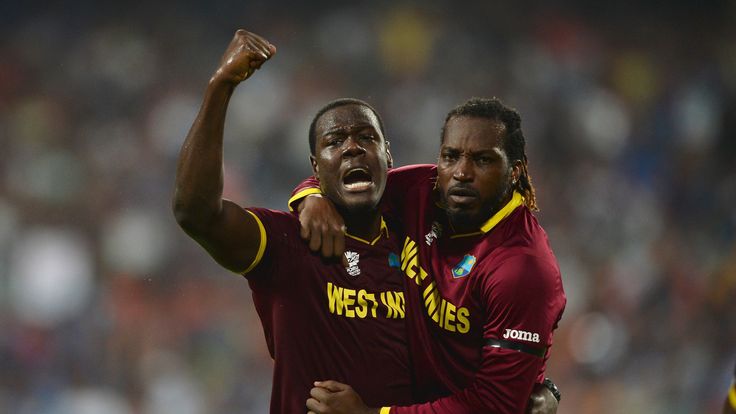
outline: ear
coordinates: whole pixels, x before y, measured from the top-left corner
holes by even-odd
[[[386,144],[386,148],[387,162],[388,168],[393,168],[393,159],[392,155],[390,151],[390,143],[391,142],[387,141],[384,143]]]
[[[310,155],[309,157],[313,172],[314,176],[318,179],[319,179],[319,169],[316,158],[314,155]]]
[[[522,162],[520,160],[516,160],[512,163],[511,170],[511,175],[512,183],[517,183],[521,175],[522,166]]]

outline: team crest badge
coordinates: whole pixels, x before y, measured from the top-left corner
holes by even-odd
[[[458,265],[453,268],[452,272],[453,278],[460,278],[465,276],[469,274],[476,262],[476,257],[471,255],[465,255]]]
[[[358,276],[361,272],[359,266],[358,268],[359,255],[357,252],[349,251],[345,251],[345,256],[349,265],[346,268],[347,273],[352,276]]]

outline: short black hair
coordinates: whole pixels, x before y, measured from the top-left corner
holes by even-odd
[[[483,98],[473,97],[451,110],[447,115],[442,128],[441,143],[444,142],[446,124],[450,119],[463,116],[477,118],[484,118],[502,123],[505,127],[505,134],[503,138],[503,148],[509,160],[513,162],[517,160],[521,161],[521,174],[513,189],[521,193],[525,200],[525,204],[532,210],[538,210],[535,193],[528,170],[528,161],[525,151],[525,138],[521,128],[521,117],[516,110],[505,105],[498,98]]]
[[[316,114],[310,123],[309,132],[309,141],[310,151],[312,155],[315,155],[316,149],[316,122],[323,114],[330,110],[341,106],[350,105],[356,105],[363,106],[371,110],[376,117],[378,121],[380,131],[385,141],[386,137],[383,121],[378,112],[368,103],[359,99],[351,98],[340,98],[332,101],[323,106]]]

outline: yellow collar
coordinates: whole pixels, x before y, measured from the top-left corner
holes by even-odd
[[[375,239],[371,241],[366,240],[350,234],[346,232],[345,235],[348,237],[366,244],[373,245],[379,241],[382,236],[389,236],[388,228],[382,216],[381,217],[379,235]]]
[[[519,192],[514,191],[512,198],[508,203],[481,226],[479,231],[468,233],[452,235],[450,238],[464,237],[482,234],[489,232],[492,229],[501,221],[508,216],[518,207],[524,204],[524,198]]]

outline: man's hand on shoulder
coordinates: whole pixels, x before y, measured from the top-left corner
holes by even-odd
[[[221,60],[219,67],[211,79],[209,83],[223,82],[235,86],[249,77],[255,70],[259,69],[264,62],[272,57],[276,52],[276,48],[266,40],[258,35],[239,28],[236,32]]]

